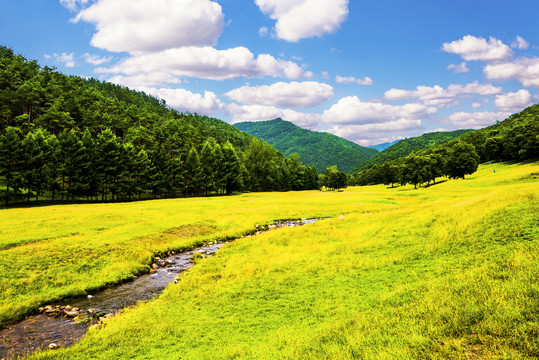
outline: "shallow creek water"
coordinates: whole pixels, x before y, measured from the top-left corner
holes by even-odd
[[[113,314],[129,306],[135,305],[139,302],[149,300],[159,295],[180,274],[193,266],[192,257],[196,252],[204,256],[211,256],[221,248],[226,243],[215,243],[184,252],[156,261],[159,265],[153,273],[137,277],[132,281],[108,288],[90,296],[66,300],[58,303],[59,306],[68,306],[78,308],[83,317],[87,317],[89,322],[85,323],[76,323],[73,319],[62,316],[56,317],[39,314],[28,318],[16,324],[0,330],[0,359],[10,359],[25,355],[40,349],[71,346],[83,337],[90,326],[94,325],[99,321],[100,315]],[[320,219],[303,219],[299,221],[290,220],[284,221],[275,221],[268,230],[284,227],[298,226],[315,222]]]

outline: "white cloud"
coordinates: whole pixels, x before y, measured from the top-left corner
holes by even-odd
[[[494,64],[489,64],[484,67],[484,73],[487,78],[493,80],[519,80],[524,87],[539,87],[539,58],[530,58],[522,57],[510,62]]]
[[[509,58],[513,55],[513,51],[501,41],[491,36],[488,41],[481,37],[477,37],[470,35],[466,35],[461,40],[457,40],[449,43],[444,43],[442,47],[444,51],[460,55],[464,60],[469,61],[477,60],[488,61],[504,60]]]
[[[155,73],[167,74],[170,80],[184,76],[216,80],[232,79],[242,77],[275,76],[296,79],[311,77],[313,73],[305,71],[294,62],[279,59],[267,54],[261,54],[256,58],[246,47],[240,47],[224,50],[220,50],[210,47],[185,47],[176,49],[170,49],[155,53],[136,55],[129,58],[114,66],[107,68],[98,68],[95,72],[129,76],[141,76],[145,74],[150,77]]]
[[[387,129],[391,128],[400,128],[403,124],[405,127],[421,125],[421,119],[428,117],[437,112],[437,108],[412,103],[399,106],[395,106],[381,103],[367,102],[363,102],[356,96],[343,97],[338,103],[323,113],[322,120],[328,123],[338,125],[373,125],[362,127],[362,129],[370,129],[374,131],[379,128],[389,131],[396,131]]]
[[[105,57],[107,56],[100,57],[97,55],[86,53],[83,56],[83,57],[87,63],[89,63],[93,65],[101,65],[105,63],[110,62],[112,59],[112,57]]]
[[[276,118],[280,118],[292,122],[298,126],[310,129],[317,129],[320,123],[320,114],[315,114],[300,112],[288,109],[283,109],[272,106],[254,105],[245,105],[241,106],[236,104],[225,105],[224,109],[228,114],[233,115],[232,123],[247,121],[258,121],[271,120]]]
[[[76,11],[80,5],[78,4],[83,5],[89,2],[87,1],[89,0],[60,0],[61,5],[72,11]]]
[[[339,83],[347,84],[352,83],[356,83],[360,85],[371,85],[373,84],[373,80],[369,77],[365,77],[364,79],[358,78],[356,78],[352,76],[345,77],[337,75],[335,79],[336,82]]]
[[[268,36],[267,35],[269,31],[269,29],[265,26],[263,26],[259,29],[258,34],[262,37]]]
[[[255,0],[255,2],[263,13],[269,15],[272,19],[276,20],[275,33],[277,37],[288,41],[295,42],[299,41],[300,39],[323,35],[327,33],[335,32],[345,20],[348,14],[348,0]]]
[[[502,110],[507,111],[512,111],[516,112],[521,110],[532,105],[531,95],[529,91],[524,89],[522,89],[516,92],[510,92],[506,94],[497,95],[495,101],[495,105]]]
[[[74,58],[74,53],[68,53],[70,54],[64,52],[64,53],[60,54],[54,53],[52,56],[47,54],[44,54],[44,58],[47,60],[54,58],[57,63],[61,63],[67,67],[75,67],[76,64]]]
[[[472,102],[472,107],[473,109],[477,109],[482,108],[482,104],[475,102],[473,104]]]
[[[529,48],[529,44],[526,40],[519,36],[517,36],[515,40],[512,42],[511,47],[514,48],[523,49],[527,49]]]
[[[448,70],[452,70],[455,73],[467,73],[470,71],[467,67],[467,66],[466,62],[463,62],[459,64],[450,64],[447,68]]]
[[[224,15],[221,7],[218,3],[208,0],[97,0],[93,5],[79,12],[74,21],[76,22],[81,20],[96,24],[97,31],[90,42],[94,46],[111,51],[136,53],[161,51],[165,49],[189,46],[201,46],[214,45],[222,32],[224,25]]]
[[[363,146],[368,146],[385,142],[390,142],[402,138],[401,136],[390,136],[389,133],[394,132],[401,132],[422,129],[422,124],[421,120],[414,120],[400,119],[378,124],[352,125],[340,126],[342,125],[336,125],[325,131],[357,143]]]
[[[151,87],[155,87],[159,86],[163,84],[179,84],[183,81],[175,77],[171,77],[168,73],[160,72],[154,72],[152,73],[145,73],[137,75],[129,76],[125,76],[119,75],[108,78],[107,77],[107,81],[134,89],[138,90],[142,88]]]
[[[194,93],[184,89],[148,88],[140,88],[138,89],[151,95],[166,100],[167,105],[179,111],[184,112],[198,113],[198,114],[211,116],[215,115],[222,105],[221,101],[217,97],[213,92],[207,91],[203,95]]]
[[[311,81],[303,82],[289,82],[291,83],[280,82],[270,85],[259,86],[255,87],[245,86],[228,92],[224,95],[231,99],[247,105],[272,105],[284,107],[303,108],[314,107],[328,100],[334,96],[334,91],[333,87],[327,84]]]
[[[404,100],[416,98],[423,102],[426,105],[433,106],[446,107],[456,105],[456,99],[460,96],[470,94],[474,94],[486,96],[499,94],[502,92],[502,88],[487,84],[480,84],[476,81],[465,85],[455,84],[451,84],[445,90],[443,87],[436,85],[433,87],[423,86],[419,86],[414,90],[391,89],[385,92],[384,98],[388,100]]]
[[[492,125],[498,120],[502,121],[512,114],[509,112],[482,112],[470,113],[462,112],[458,112],[449,116],[446,120],[448,122],[459,128],[472,128],[477,129]]]

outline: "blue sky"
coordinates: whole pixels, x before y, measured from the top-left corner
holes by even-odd
[[[539,34],[536,17],[539,12],[539,1],[532,0],[303,0],[3,0],[0,15],[0,43],[43,65],[54,66],[62,73],[96,78],[113,82],[163,98],[172,108],[216,117],[229,122],[270,120],[279,116],[307,129],[328,131],[365,146],[417,135],[430,131],[485,127],[539,101]]]

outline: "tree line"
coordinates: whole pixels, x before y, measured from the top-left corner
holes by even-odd
[[[488,127],[474,131],[462,131],[461,136],[448,142],[437,145],[421,151],[415,151],[405,157],[387,160],[381,164],[376,164],[365,170],[349,177],[349,185],[355,185],[384,184],[393,186],[395,184],[412,184],[416,187],[425,183],[435,182],[437,177],[446,176],[450,178],[462,178],[476,171],[479,163],[494,161],[524,161],[528,159],[536,159],[539,155],[539,105],[534,105],[519,113],[515,113],[505,120]],[[459,132],[453,132],[448,135],[456,134]],[[427,138],[424,134],[421,138]]]
[[[480,159],[473,145],[467,143],[462,141],[456,141],[447,146],[439,147],[420,152],[412,152],[408,157],[387,161],[380,165],[375,165],[368,170],[361,172],[350,178],[349,183],[355,185],[363,185],[382,184],[394,186],[394,184],[399,184],[403,186],[407,184],[412,184],[416,188],[422,184],[426,183],[428,185],[431,181],[435,183],[437,177],[446,176],[450,178],[460,178],[464,179],[466,175],[474,173],[478,167]]]
[[[81,134],[72,129],[63,131],[57,136],[41,128],[33,129],[25,134],[18,127],[8,127],[0,136],[0,172],[5,184],[3,195],[6,206],[12,198],[38,199],[45,195],[52,200],[71,200],[84,198],[93,201],[122,200],[174,197],[193,195],[228,194],[243,191],[280,191],[314,189],[318,188],[318,174],[314,167],[305,167],[296,153],[286,159],[268,144],[253,138],[245,152],[236,148],[228,141],[221,146],[213,137],[206,138],[200,150],[193,146],[184,159],[178,149],[172,147],[170,142],[159,143],[150,149],[138,148],[130,141],[123,141],[110,129],[104,129],[95,136],[87,129]]]

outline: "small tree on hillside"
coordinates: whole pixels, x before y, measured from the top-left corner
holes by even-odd
[[[445,167],[446,166],[445,172],[449,178],[460,178],[464,179],[465,175],[474,173],[477,169],[479,164],[479,157],[477,154],[473,145],[458,140],[451,148],[446,159]]]

